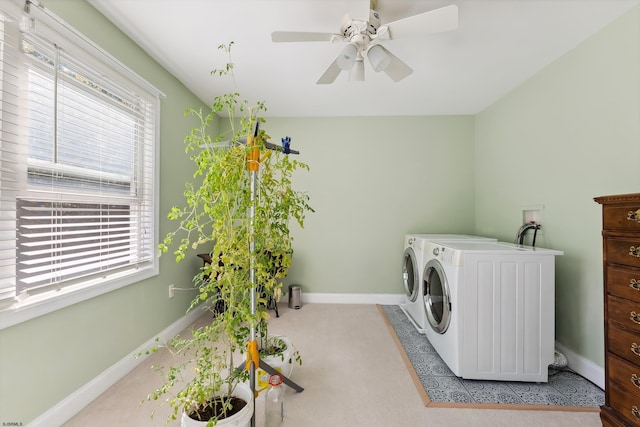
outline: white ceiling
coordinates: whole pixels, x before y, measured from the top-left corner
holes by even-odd
[[[233,41],[232,56],[237,89],[249,102],[264,101],[268,109],[265,115],[270,117],[431,115],[476,114],[640,2],[635,0],[378,0],[377,5],[383,24],[451,4],[459,6],[459,27],[456,31],[385,42],[384,46],[413,68],[413,74],[397,83],[365,64],[365,82],[349,82],[344,71],[331,86],[314,84],[341,50],[343,45],[326,42],[271,43],[271,31],[310,31],[339,33],[342,17],[348,10],[367,8],[368,0],[88,0],[100,11],[207,104],[217,95],[235,90],[231,80],[210,76],[211,70],[226,65],[227,57],[217,46]]]

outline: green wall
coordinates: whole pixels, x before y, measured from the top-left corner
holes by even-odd
[[[168,300],[168,285],[173,283],[180,287],[188,287],[201,264],[196,257],[178,264],[169,255],[160,258],[160,275],[156,277],[34,319],[0,331],[0,422],[29,422],[78,389],[184,315],[192,296],[186,292],[178,293],[174,299]],[[190,118],[184,118],[183,112],[187,107],[198,106],[202,103],[180,83],[127,38],[85,1],[47,0],[46,6],[166,94],[161,107],[160,148],[160,231],[162,235],[171,229],[165,215],[171,205],[181,202],[184,182],[190,177],[191,165],[184,152],[183,139],[194,123]]]
[[[538,246],[563,250],[566,254],[556,260],[556,340],[572,350],[599,365],[604,365],[601,218],[601,207],[592,200],[598,195],[640,192],[640,7],[637,7],[549,66],[506,96],[476,116],[476,201],[475,210],[476,232],[512,241],[522,220],[522,207],[543,206],[542,231]]]
[[[474,197],[474,152],[473,143],[474,119],[470,116],[449,116],[445,117],[309,118],[268,118],[263,127],[277,144],[284,135],[292,137],[292,148],[300,151],[299,159],[310,166],[310,172],[302,171],[295,176],[295,184],[301,190],[308,191],[315,212],[308,215],[304,230],[294,227],[294,261],[286,282],[300,284],[304,292],[320,293],[385,294],[402,293],[401,267],[404,235],[408,233],[449,232],[471,233],[473,229]]]

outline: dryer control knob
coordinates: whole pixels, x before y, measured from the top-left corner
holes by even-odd
[[[437,247],[433,249],[433,255],[436,256],[439,254],[439,248]]]

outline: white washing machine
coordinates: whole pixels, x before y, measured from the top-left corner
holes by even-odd
[[[422,274],[425,264],[425,260],[429,257],[429,253],[425,249],[425,245],[432,240],[447,241],[470,240],[497,241],[496,239],[462,234],[410,234],[405,236],[404,245],[404,251],[402,267],[402,272],[405,295],[405,302],[399,306],[420,333],[424,334],[428,324],[424,307],[424,291]]]
[[[431,254],[424,264],[423,272],[425,309],[429,325],[424,333],[440,356],[456,376],[469,379],[540,382],[548,382],[548,366],[554,362],[555,318],[554,294],[555,282],[555,256],[562,255],[560,251],[516,245],[504,242],[460,241],[431,241],[423,248]]]

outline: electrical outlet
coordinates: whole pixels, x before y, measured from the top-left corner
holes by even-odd
[[[175,291],[175,285],[171,284],[169,287],[169,297],[170,299],[174,297]]]
[[[527,224],[535,222],[537,224],[541,225],[540,229],[538,230],[537,234],[540,235],[544,234],[544,217],[543,219],[544,211],[544,205],[531,205],[527,206],[522,206],[522,224]]]

